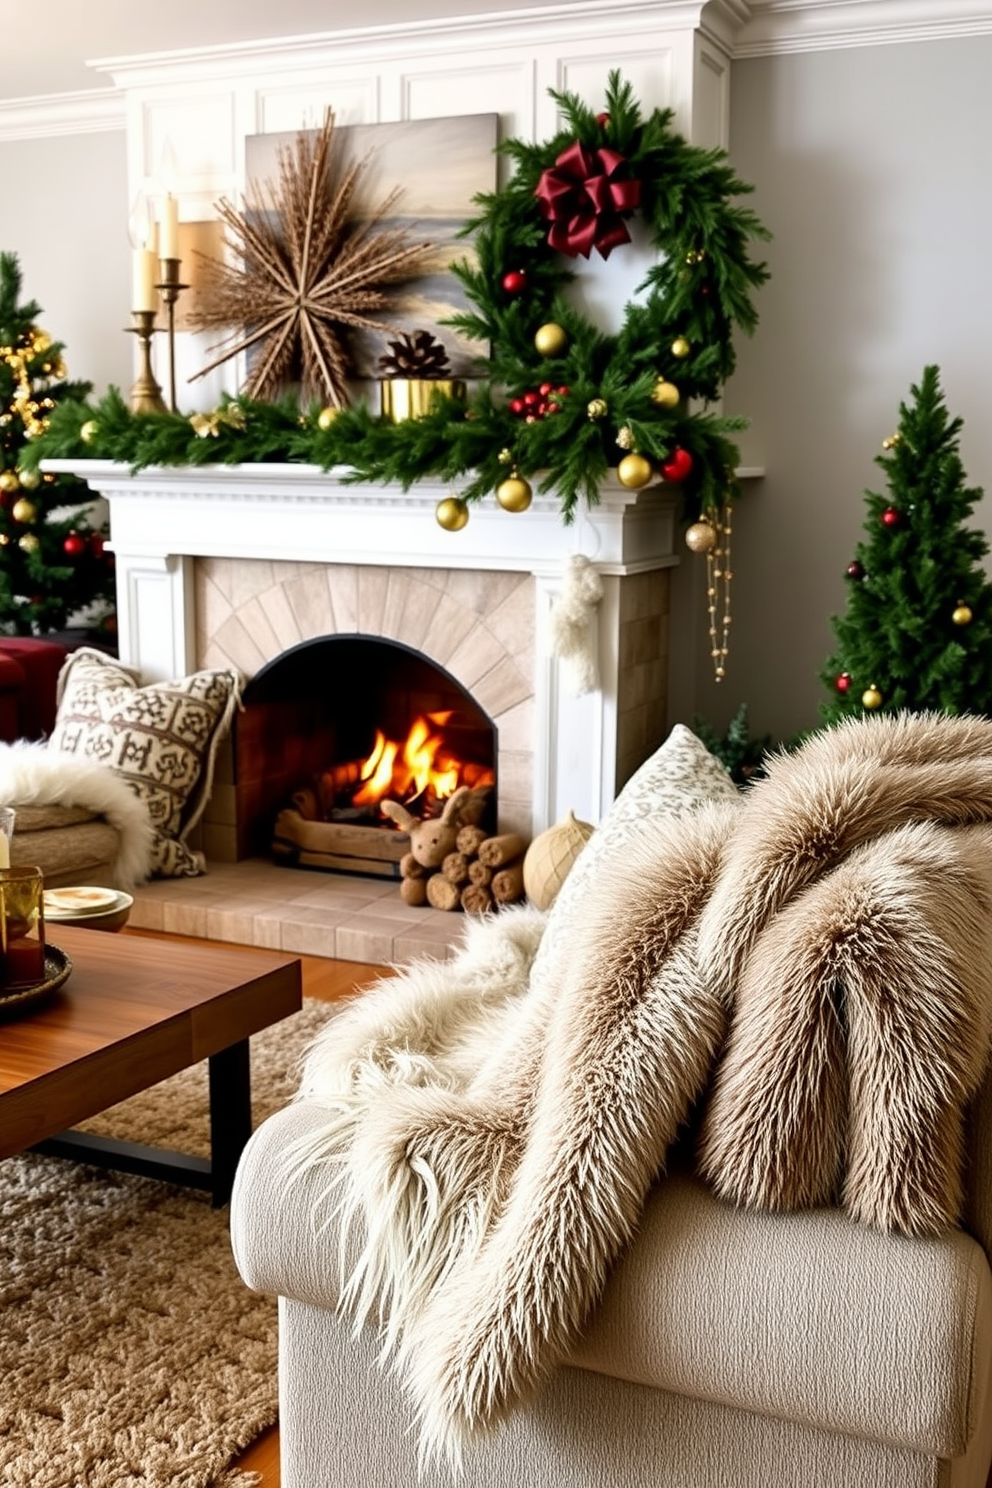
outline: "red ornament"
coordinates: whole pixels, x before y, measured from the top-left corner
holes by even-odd
[[[902,513],[897,509],[890,506],[883,511],[881,518],[882,523],[890,528],[896,527],[902,521]]]
[[[858,560],[854,560],[847,566],[846,573],[846,577],[854,581],[863,579],[865,575],[865,571],[863,566]]]
[[[605,260],[616,246],[630,242],[630,234],[624,222],[641,204],[641,181],[623,179],[627,164],[626,157],[607,147],[592,151],[576,141],[559,154],[554,166],[543,171],[534,192],[541,213],[551,224],[547,242],[552,249],[572,257],[589,257],[594,247]]]
[[[595,119],[601,128],[607,128],[610,122],[610,117],[609,113],[604,111],[597,114]]]
[[[70,532],[64,540],[63,544],[63,548],[66,554],[73,557],[79,557],[86,549],[86,540],[76,532]]]
[[[835,687],[836,691],[842,694],[846,694],[849,690],[851,685],[851,679],[848,673],[844,672],[835,677]]]
[[[510,400],[508,406],[510,411],[513,415],[518,416],[522,415],[525,411],[525,406],[522,398],[517,397]]]
[[[693,469],[693,459],[689,451],[677,446],[671,453],[669,457],[660,467],[661,473],[664,479],[673,482],[678,482],[686,479]]]
[[[526,286],[527,280],[526,272],[522,270],[510,270],[504,274],[501,283],[505,292],[512,296],[520,294]]]

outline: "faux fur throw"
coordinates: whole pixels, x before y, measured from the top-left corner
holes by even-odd
[[[737,1204],[781,1209],[841,1202],[855,1219],[888,1230],[929,1235],[957,1222],[962,1203],[963,1114],[986,1069],[992,1014],[992,722],[904,714],[861,720],[822,732],[792,755],[778,757],[741,802],[657,819],[598,859],[595,879],[565,928],[524,907],[471,928],[464,951],[450,963],[422,963],[382,983],[336,1018],[308,1058],[301,1094],[328,1106],[327,1130],[294,1160],[328,1164],[327,1204],[339,1207],[349,1256],[342,1300],[357,1319],[376,1319],[416,1406],[424,1453],[458,1457],[462,1441],[530,1395],[576,1339],[618,1255],[636,1231],[646,1196],[690,1115],[699,1127],[699,1168],[720,1195]]]
[[[119,832],[120,846],[113,867],[114,882],[121,888],[128,888],[147,878],[150,872],[153,831],[147,809],[123,779],[107,767],[48,751],[44,744],[22,741],[11,744],[0,744],[0,803],[14,807],[60,806],[67,808],[84,808],[104,817]]]

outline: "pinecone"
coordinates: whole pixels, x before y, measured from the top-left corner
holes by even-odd
[[[385,377],[436,379],[448,378],[451,373],[448,355],[443,345],[425,328],[410,334],[401,332],[401,338],[387,343],[391,353],[380,357],[378,364]]]

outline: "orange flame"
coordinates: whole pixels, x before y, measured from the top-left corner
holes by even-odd
[[[482,785],[495,783],[492,771],[462,765],[445,747],[443,728],[453,714],[443,711],[419,716],[412,724],[405,740],[401,743],[387,739],[381,730],[377,730],[373,749],[360,768],[360,785],[351,798],[355,806],[368,806],[388,797],[408,802],[430,791],[439,799],[447,798],[462,784]]]

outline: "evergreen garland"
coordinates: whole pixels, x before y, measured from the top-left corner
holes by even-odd
[[[448,322],[488,349],[478,368],[480,382],[466,402],[439,392],[427,416],[394,424],[360,407],[332,411],[236,398],[224,401],[207,432],[179,415],[131,415],[117,391],[74,416],[58,409],[36,455],[105,457],[132,465],[226,463],[263,459],[348,468],[347,481],[394,482],[405,489],[426,476],[459,483],[461,500],[477,502],[513,471],[559,497],[564,521],[571,521],[579,499],[596,504],[601,484],[628,449],[661,463],[677,448],[688,453],[692,468],[682,484],[685,520],[721,505],[732,492],[737,450],[732,436],[746,421],[692,410],[692,404],[712,402],[735,365],[732,330],[752,331],[757,321],[751,293],[767,279],[766,265],[749,260],[749,242],[769,236],[753,212],[734,200],[752,189],[738,180],[721,151],[693,147],[671,129],[671,110],[655,110],[644,120],[629,84],[614,71],[609,78],[605,112],[597,115],[573,94],[552,92],[564,123],[544,145],[509,139],[499,147],[515,166],[507,186],[476,198],[480,214],[463,229],[474,236],[475,261],[452,264],[473,306]],[[639,184],[639,206],[658,257],[645,278],[643,302],[627,304],[618,333],[602,334],[565,296],[572,273],[567,256],[551,249],[537,193],[542,174],[554,170],[564,152],[576,148],[620,159],[619,177]],[[544,384],[554,386],[556,408],[528,421],[510,406]],[[565,333],[561,347],[544,356],[535,344],[535,333],[551,325]],[[678,391],[674,407],[656,398],[660,382]]]

